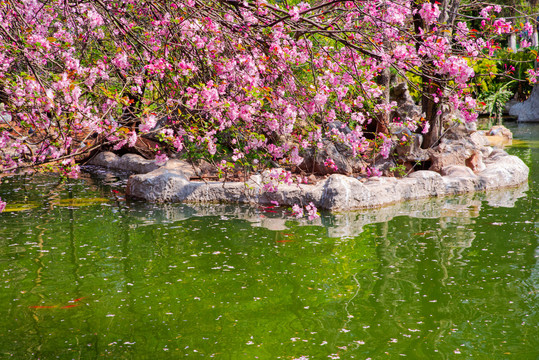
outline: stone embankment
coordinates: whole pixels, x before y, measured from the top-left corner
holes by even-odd
[[[473,152],[473,159],[479,158],[480,166],[473,164],[445,163],[439,172],[427,170],[416,171],[403,178],[387,177],[356,178],[340,174],[334,174],[315,184],[287,185],[280,184],[276,192],[265,191],[264,187],[266,174],[254,175],[246,182],[191,181],[190,178],[196,177],[197,169],[185,162],[177,160],[169,160],[164,166],[158,166],[153,160],[146,160],[137,155],[128,154],[121,157],[109,152],[99,153],[90,163],[94,165],[133,172],[128,181],[126,192],[128,196],[145,199],[152,202],[187,202],[192,203],[219,202],[261,204],[270,204],[275,201],[284,206],[313,203],[320,209],[339,211],[378,207],[409,200],[460,194],[511,187],[527,182],[529,169],[518,157],[507,154],[504,150],[490,147],[487,138],[481,135],[483,144],[479,151]],[[465,150],[448,143],[447,147],[453,146],[460,152]]]

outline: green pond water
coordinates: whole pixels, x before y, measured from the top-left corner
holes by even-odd
[[[522,158],[531,168],[529,185],[515,189],[399,204],[382,209],[334,215],[325,214],[315,223],[293,221],[284,210],[218,205],[151,205],[122,199],[124,177],[100,172],[63,183],[50,176],[4,178],[0,188],[0,197],[10,203],[0,218],[0,358],[27,359],[172,359],[185,358],[254,359],[539,359],[539,242],[538,228],[539,158],[539,125],[508,124],[518,140],[508,151]]]

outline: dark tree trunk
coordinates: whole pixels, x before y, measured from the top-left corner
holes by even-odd
[[[432,95],[437,93],[441,88],[440,83],[434,80],[433,71],[433,63],[429,61],[422,66],[421,70],[423,74],[422,79],[422,97],[421,101],[422,111],[430,126],[430,130],[425,136],[422,145],[423,148],[429,148],[435,145],[441,137],[442,131],[442,116],[439,104],[434,102]],[[438,22],[447,24],[447,26],[452,27],[456,16],[457,11],[460,5],[460,0],[443,0],[439,7],[441,11]],[[416,0],[413,5],[416,11],[413,17],[414,29],[416,34],[416,48],[418,51],[423,42],[420,36],[420,29],[425,27],[423,20],[419,14],[423,1]],[[432,3],[439,2],[430,0]]]

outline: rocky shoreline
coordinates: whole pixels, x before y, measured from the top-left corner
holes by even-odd
[[[178,160],[170,160],[163,166],[157,165],[154,160],[147,160],[138,155],[128,154],[120,157],[110,152],[102,152],[91,160],[90,164],[134,173],[128,180],[126,194],[131,197],[140,198],[152,202],[221,203],[237,203],[267,205],[277,202],[282,206],[313,203],[317,208],[332,211],[345,211],[380,207],[404,201],[492,190],[516,186],[527,182],[529,170],[522,160],[498,148],[491,148],[484,136],[480,134],[482,145],[479,152],[474,153],[474,158],[481,154],[479,162],[462,164],[444,164],[440,172],[425,170],[414,171],[404,178],[384,177],[358,178],[340,174],[333,174],[315,184],[288,185],[280,184],[275,192],[266,192],[264,186],[266,173],[251,176],[247,182],[194,181],[190,179],[198,176],[194,167],[186,162]],[[463,149],[456,149],[459,155]]]

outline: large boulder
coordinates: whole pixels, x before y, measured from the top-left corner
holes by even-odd
[[[482,134],[475,131],[471,132],[465,126],[461,125],[450,129],[440,141],[440,144],[436,147],[428,150],[431,163],[430,170],[443,173],[443,169],[449,166],[467,166],[474,172],[480,172],[486,168],[482,160],[489,156],[492,150],[488,145],[488,139]]]
[[[518,103],[511,106],[509,110],[509,115],[516,117],[519,122],[539,122],[539,88],[536,84],[533,89],[531,94],[529,98],[523,102]]]
[[[88,164],[104,167],[110,169],[115,169],[137,174],[145,174],[161,168],[165,168],[169,170],[183,173],[187,178],[191,178],[197,176],[200,170],[187,162],[182,160],[170,159],[162,166],[158,165],[154,160],[148,160],[137,154],[126,154],[121,157],[111,152],[106,151],[98,154],[89,161]]]
[[[399,157],[401,159],[406,162],[419,162],[428,160],[429,156],[426,150],[421,148],[423,137],[421,134],[414,133],[408,128],[402,125],[398,125],[392,122],[389,127],[391,138],[395,146],[394,150]]]
[[[409,92],[408,86],[406,82],[398,84],[391,89],[390,96],[390,101],[397,101],[397,107],[392,114],[392,118],[399,118],[404,121],[407,118],[416,119],[421,116],[421,108],[417,105],[412,97]]]
[[[513,137],[511,131],[502,125],[497,125],[492,127],[489,131],[485,133],[485,138],[490,146],[502,148],[507,145],[511,145]]]
[[[303,160],[299,167],[304,171],[321,175],[325,175],[334,173],[345,174],[352,174],[360,171],[367,165],[364,161],[358,157],[353,155],[352,149],[349,146],[326,139],[322,141],[322,148],[310,148],[302,152]],[[335,162],[336,170],[326,164],[326,159],[331,159]]]

